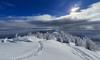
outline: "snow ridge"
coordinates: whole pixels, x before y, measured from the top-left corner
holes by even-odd
[[[54,30],[53,31],[45,33],[38,32],[35,34],[33,35],[36,37],[40,39],[53,40],[51,39],[56,40],[62,43],[67,43],[68,44],[70,42],[76,43],[74,44],[77,46],[85,47],[85,48],[93,51],[98,50],[100,50],[100,48],[89,38],[85,36],[86,37],[80,37],[72,35],[63,31],[56,30],[58,31]]]
[[[62,31],[56,30],[58,31],[54,30],[53,32],[47,32],[45,33],[37,32],[34,34],[30,33],[29,35],[21,37],[17,34],[15,38],[10,39],[6,38],[4,39],[0,39],[0,60],[100,60],[100,51],[98,51],[98,47],[96,45],[92,40],[91,42],[91,39],[87,37],[83,37],[81,38]]]
[[[44,33],[38,32],[37,32],[33,34],[32,33],[28,34],[28,36],[32,36],[40,39],[50,40],[54,40],[58,41],[62,43],[67,43],[68,44],[70,42],[76,43],[74,44],[77,46],[85,47],[87,49],[92,50],[90,51],[100,50],[100,48],[89,38],[85,36],[86,37],[80,37],[72,35],[63,31],[56,30],[52,30],[54,31]],[[21,42],[22,41],[28,42],[32,42],[32,41],[26,38],[22,39],[20,36],[19,37],[17,33],[16,37],[10,40],[9,40],[6,38],[1,40],[2,43],[4,43],[8,41],[11,42],[15,42],[15,43],[19,41]]]

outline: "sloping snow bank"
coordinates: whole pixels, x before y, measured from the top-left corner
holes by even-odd
[[[62,31],[53,31],[52,33],[48,33],[48,32],[43,34],[43,33],[38,32],[35,34],[30,34],[26,36],[21,37],[16,35],[16,37],[11,39],[6,39],[8,38],[2,39],[0,39],[0,60],[100,60],[100,51],[97,50],[98,48],[95,43],[90,40],[89,38],[85,37],[81,38],[81,37],[74,36],[67,33],[67,34]]]
[[[91,51],[82,47],[76,46],[75,47],[75,43],[71,43],[71,42],[68,44],[59,42],[55,40],[51,40],[39,39],[35,37],[31,36],[26,36],[22,37],[14,39],[15,42],[10,42],[8,41],[12,39],[7,39],[9,40],[5,43],[0,43],[0,60],[100,60],[100,54],[99,54],[100,52],[98,51],[99,52],[95,51]]]
[[[32,59],[37,60],[82,60],[80,57],[72,53],[72,48],[68,45],[61,43],[53,40],[49,40],[47,41],[43,41],[43,45],[44,45],[42,50],[40,54],[37,56],[35,56],[24,60],[34,60]]]

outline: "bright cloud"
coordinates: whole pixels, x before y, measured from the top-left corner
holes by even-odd
[[[4,19],[17,20],[23,20],[22,25],[20,22],[16,22],[15,20],[15,22],[13,21],[14,24],[10,23],[12,24],[8,23],[8,21],[1,22],[0,28],[3,28],[1,27],[5,25],[1,25],[4,23],[9,26],[10,24],[10,26],[13,25],[17,27],[30,28],[34,26],[34,29],[36,27],[40,27],[40,26],[44,27],[48,27],[55,28],[56,27],[70,29],[89,29],[87,30],[91,29],[90,30],[96,29],[100,29],[99,27],[100,25],[100,2],[96,2],[98,3],[95,3],[91,5],[86,9],[83,9],[79,11],[81,12],[76,12],[76,10],[80,8],[76,8],[71,10],[75,12],[74,14],[71,14],[63,16],[58,17],[52,16],[48,14],[41,15],[37,16],[9,16]],[[0,19],[3,20],[1,17]]]
[[[71,12],[75,12],[80,8],[78,7],[74,8],[73,9],[72,7]]]
[[[71,13],[74,13],[72,14],[71,14],[63,16],[58,17],[52,16],[48,14],[41,15],[35,16],[21,16],[17,17],[9,16],[6,18],[11,18],[15,19],[13,18],[21,20],[23,19],[30,20],[44,21],[50,21],[57,20],[61,20],[65,19],[67,22],[67,19],[78,20],[82,20],[95,21],[100,21],[100,2],[96,2],[98,3],[95,3],[91,5],[86,9],[83,9],[79,11],[81,12],[76,12],[79,8],[80,7],[74,8],[72,8]]]
[[[33,19],[31,19],[32,20],[37,20],[46,21],[50,21],[54,19],[55,19],[55,17],[47,14],[43,14],[45,15],[35,16],[33,16]],[[29,21],[30,19],[29,17]]]
[[[80,10],[80,12],[78,12],[74,15],[70,14],[70,17],[73,17],[79,19],[86,19],[90,21],[100,21],[100,16],[99,18],[100,14],[100,7],[99,9],[100,5],[100,2],[96,2],[98,3],[95,3],[89,6],[89,8]]]

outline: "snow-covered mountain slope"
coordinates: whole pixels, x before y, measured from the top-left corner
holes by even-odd
[[[77,46],[76,47],[75,43],[69,42],[68,44],[59,42],[55,40],[51,40],[39,39],[33,36],[23,36],[25,37],[20,37],[13,39],[4,39],[7,41],[3,43],[1,41],[0,46],[0,60],[100,60],[100,51],[91,51],[83,47]],[[11,42],[12,41],[14,42]]]

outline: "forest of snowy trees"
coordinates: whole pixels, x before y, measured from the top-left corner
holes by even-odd
[[[72,35],[63,31],[56,30],[52,30],[54,31],[44,33],[40,32],[37,32],[33,34],[31,33],[30,33],[26,36],[34,36],[40,39],[51,40],[56,40],[62,43],[64,43],[69,44],[70,42],[75,43],[76,46],[86,47],[85,48],[93,51],[98,50],[100,50],[99,48],[90,38],[86,37],[80,37]],[[19,42],[21,38],[22,37],[18,36],[18,34],[17,33],[14,39],[13,37],[12,41],[10,40],[8,40],[8,41],[13,42],[18,41],[19,39]],[[3,43],[7,41],[7,40],[7,38],[3,39],[0,41]],[[32,42],[30,40],[26,39],[24,39],[24,41],[28,42]]]
[[[56,31],[43,33],[39,32],[35,33],[34,36],[40,39],[52,40],[56,40],[62,43],[67,43],[67,44],[71,42],[75,43],[76,47],[77,46],[85,47],[85,48],[93,51],[98,50],[100,50],[98,46],[89,38],[85,36],[86,37],[80,37],[72,35],[63,31],[61,31],[57,30],[59,31],[54,30]]]

